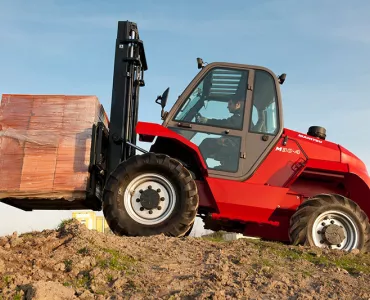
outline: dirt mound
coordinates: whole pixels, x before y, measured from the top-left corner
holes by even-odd
[[[76,221],[71,220],[60,225],[58,229],[0,237],[0,299],[235,299],[366,299],[370,298],[370,255],[296,247],[248,239],[241,239],[230,242],[215,238],[171,238],[163,236],[156,236],[143,238],[119,237],[91,231]]]

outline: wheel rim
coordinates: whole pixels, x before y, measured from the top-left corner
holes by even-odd
[[[176,194],[173,185],[164,177],[158,174],[152,173],[151,173],[138,176],[131,181],[124,193],[124,205],[128,214],[129,214],[132,219],[139,223],[146,225],[154,225],[164,221],[170,216],[174,209],[176,202]]]
[[[322,248],[340,249],[348,251],[352,249],[357,248],[359,243],[359,232],[358,228],[352,218],[346,214],[342,212],[333,210],[322,213],[318,216],[315,221],[312,230],[312,235],[315,246]]]

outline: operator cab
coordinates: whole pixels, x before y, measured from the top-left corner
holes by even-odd
[[[198,63],[202,69],[181,95],[169,113],[165,113],[165,120],[163,125],[183,136],[197,145],[208,168],[209,175],[215,177],[248,178],[259,163],[265,157],[282,133],[283,127],[279,85],[285,81],[285,74],[279,77],[275,76],[270,70],[260,67],[227,63],[212,63],[205,66]]]

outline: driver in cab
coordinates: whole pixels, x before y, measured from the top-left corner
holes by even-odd
[[[199,146],[199,148],[203,156],[207,158],[213,158],[221,162],[221,166],[214,168],[226,171],[227,169],[233,170],[237,169],[239,148],[237,140],[235,138],[227,136],[229,137],[211,138],[205,138]],[[241,129],[243,120],[243,106],[244,102],[239,99],[229,99],[227,107],[232,116],[224,119],[216,119],[203,117],[198,115],[197,120],[199,123],[208,124],[212,126],[217,126],[237,129]]]
[[[244,102],[238,99],[231,99],[228,101],[228,105],[227,107],[229,111],[229,112],[233,115],[228,118],[224,119],[212,119],[214,118],[209,119],[205,117],[201,116],[197,116],[197,122],[200,123],[206,124],[223,127],[236,128],[241,128],[243,119],[243,115],[242,111],[243,109],[242,105]]]

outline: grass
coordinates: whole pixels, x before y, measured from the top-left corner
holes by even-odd
[[[77,251],[78,253],[84,255],[88,255],[90,252],[88,248],[86,247],[84,247],[80,249]]]
[[[270,260],[263,258],[261,259],[261,263],[265,266],[269,267],[273,267],[274,265]]]
[[[351,274],[356,274],[362,272],[368,274],[370,273],[370,266],[363,261],[365,260],[358,257],[352,257],[348,255],[335,260],[334,259],[334,264],[335,262],[336,266],[346,270]]]
[[[7,287],[10,283],[12,278],[10,277],[12,276],[6,275],[3,277],[3,281]]]
[[[18,292],[17,291],[13,298],[13,300],[21,300],[22,298],[21,294]]]
[[[107,282],[109,283],[113,281],[113,275],[112,274],[108,274],[107,277]]]
[[[287,259],[293,261],[304,260],[309,262],[318,267],[337,267],[346,270],[349,274],[354,275],[361,273],[370,274],[370,254],[361,254],[341,253],[338,255],[333,253],[325,254],[319,254],[315,252],[315,249],[311,250],[306,249],[302,250],[298,248],[288,246],[282,243],[276,242],[272,242],[248,239],[248,244],[253,244],[260,252],[260,256],[264,253],[269,253],[281,258]],[[222,231],[218,231],[206,236],[200,237],[203,239],[216,242],[225,242]],[[263,258],[259,262],[262,266],[273,267],[273,263],[269,259]],[[303,270],[303,276],[311,276],[311,272],[307,270]],[[233,262],[238,264],[238,261]]]
[[[311,271],[307,270],[303,270],[302,273],[303,277],[306,278],[310,278],[313,274]]]
[[[201,236],[202,239],[214,242],[227,242],[224,238],[223,236],[225,232],[221,231],[217,231],[207,235]]]
[[[213,242],[218,242],[218,243],[222,242],[226,242],[223,238],[209,237],[202,237],[203,239]]]
[[[38,233],[36,232],[25,232],[27,233],[23,233],[19,235],[19,238],[27,239],[30,238],[34,238],[35,233]]]
[[[126,255],[122,254],[118,251],[113,249],[109,249],[103,248],[105,249],[101,249],[106,253],[108,257],[100,258],[97,263],[100,268],[121,271],[128,271],[132,270],[132,266],[136,263],[136,260]]]
[[[72,269],[72,260],[65,260],[64,262],[65,266],[65,270],[66,272],[70,272]]]
[[[322,254],[321,255],[313,251],[301,250],[297,248],[289,248],[285,245],[279,246],[277,242],[271,248],[269,244],[267,247],[270,247],[270,251],[280,257],[294,261],[303,260],[307,261],[311,263],[316,266],[323,267],[336,267],[344,269],[353,275],[361,273],[370,274],[370,256],[365,254],[364,256],[360,254],[356,255],[349,253],[341,253],[338,255],[331,255],[331,253],[326,255]],[[265,246],[260,246],[260,248],[265,248]]]
[[[77,287],[82,287],[89,288],[90,283],[92,278],[91,277],[89,271],[82,271],[78,276],[76,283]]]
[[[68,219],[65,219],[63,220],[58,224],[56,229],[58,230],[56,231],[60,231],[65,228],[65,226],[73,222],[75,220],[72,218]]]
[[[370,274],[370,254],[355,254],[343,252],[338,252],[337,250],[333,250],[327,254],[320,254],[320,249],[299,249],[298,247],[288,246],[282,243],[254,240],[248,240],[248,243],[253,245],[259,250],[260,254],[259,264],[263,266],[272,267],[274,266],[270,259],[261,257],[266,254],[269,255],[269,254],[279,258],[296,262],[301,260],[306,261],[318,267],[326,267],[324,268],[335,267],[346,270],[350,275],[358,275],[359,273]],[[312,275],[311,270],[303,270],[302,274],[308,277]],[[285,261],[282,262],[284,265]]]
[[[90,286],[93,279],[93,278],[90,273],[90,270],[83,270],[78,273],[77,276],[70,281],[66,281],[61,284],[66,287],[82,288],[90,290]]]

